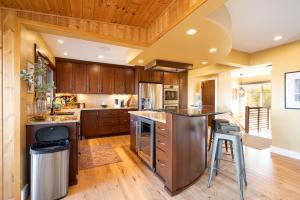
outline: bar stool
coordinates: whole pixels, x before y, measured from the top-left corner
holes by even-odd
[[[244,154],[243,147],[242,136],[240,132],[234,132],[222,133],[216,132],[214,137],[212,153],[210,171],[208,182],[208,187],[212,186],[211,185],[212,178],[213,174],[213,170],[216,169],[216,172],[220,170],[220,162],[222,154],[222,144],[224,140],[226,140],[231,141],[233,146],[234,160],[236,168],[236,176],[240,195],[240,199],[243,200],[244,198],[243,193],[243,189],[244,183],[246,187],[247,186],[247,182],[245,166]],[[214,168],[214,163],[216,159],[216,168]]]
[[[210,137],[209,146],[208,151],[210,151],[212,142],[213,142],[214,134],[220,127],[221,124],[229,124],[229,121],[225,119],[212,119],[212,123]],[[227,144],[226,142],[225,145]]]

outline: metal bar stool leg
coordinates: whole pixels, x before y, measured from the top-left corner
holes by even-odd
[[[212,124],[210,133],[209,146],[208,151],[210,151],[212,142],[213,142],[214,126]]]
[[[220,169],[220,163],[222,156],[222,149],[223,143],[224,141],[220,139],[218,140],[217,153],[216,168],[216,176],[217,176]]]
[[[243,143],[242,139],[241,138],[240,145],[241,159],[242,165],[243,179],[246,186],[247,186],[247,182],[246,169],[244,156]]]
[[[213,175],[214,163],[216,156],[217,147],[218,141],[218,137],[214,137],[213,144],[212,155],[211,159],[210,172],[208,182],[208,187],[212,186],[211,185],[212,175]]]
[[[234,140],[233,143],[234,154],[236,170],[236,176],[238,184],[238,187],[240,195],[240,199],[242,200],[244,199],[243,196],[243,182],[241,180],[241,171],[240,154],[239,146],[238,142],[240,141]]]
[[[231,140],[230,142],[230,146],[231,152],[232,160],[234,160],[233,148],[233,144]]]

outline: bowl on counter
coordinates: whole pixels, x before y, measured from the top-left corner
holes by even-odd
[[[104,105],[104,104],[100,106],[103,108],[107,108],[108,106],[109,105]]]

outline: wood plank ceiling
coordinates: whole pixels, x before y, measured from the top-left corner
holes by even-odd
[[[44,13],[63,16],[72,17],[83,19],[101,21],[120,24],[133,26],[146,27],[150,25],[167,7],[174,0],[0,0],[0,7],[5,7],[28,11]]]

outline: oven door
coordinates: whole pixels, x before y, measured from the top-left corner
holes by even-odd
[[[138,154],[141,159],[146,163],[147,163],[150,168],[154,169],[154,123],[152,120],[144,119],[146,118],[141,118],[139,119],[139,123],[138,140]]]
[[[177,89],[164,89],[164,104],[178,104],[179,102],[179,90]]]

